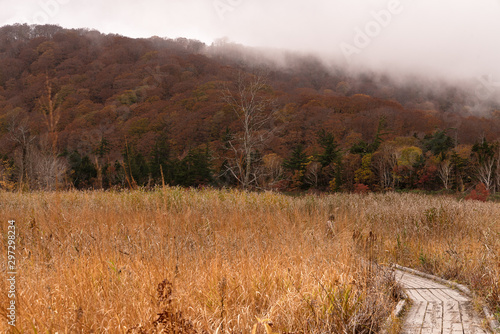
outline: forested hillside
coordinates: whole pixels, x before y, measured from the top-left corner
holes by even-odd
[[[206,45],[198,41],[182,39],[171,40],[155,37],[148,39],[133,39],[86,30],[69,30],[54,26],[15,25],[0,28],[0,185],[7,189],[106,188],[152,186],[164,183],[185,186],[236,186],[253,189],[347,191],[376,191],[389,189],[468,190],[482,182],[489,191],[500,191],[500,113],[496,104],[482,101],[482,116],[475,116],[471,95],[462,89],[450,86],[440,87],[439,91],[419,83],[396,84],[384,75],[371,73],[352,75],[340,68],[329,68],[313,57],[282,55],[280,63],[260,57],[258,52],[231,45]]]

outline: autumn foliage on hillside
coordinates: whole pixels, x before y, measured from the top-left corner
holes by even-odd
[[[252,189],[344,191],[378,191],[392,189],[456,190],[465,191],[482,182],[491,193],[500,190],[500,119],[490,115],[486,118],[456,113],[450,106],[462,103],[463,97],[455,92],[424,97],[415,93],[418,89],[385,85],[369,76],[350,76],[341,70],[330,71],[315,59],[296,56],[288,67],[248,62],[231,54],[230,50],[187,39],[134,39],[87,30],[69,30],[50,25],[40,26],[16,25],[0,27],[0,187],[8,189],[23,189],[151,187],[162,184],[189,186],[234,186]]]

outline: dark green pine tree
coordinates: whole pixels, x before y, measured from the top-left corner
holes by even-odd
[[[342,174],[341,153],[335,141],[335,136],[331,133],[321,129],[317,135],[318,144],[323,148],[323,152],[317,156],[317,160],[321,163],[322,167],[318,184],[320,188],[327,189],[331,186],[330,183],[335,178],[335,189],[340,189],[342,182]]]
[[[308,157],[304,151],[304,148],[302,144],[298,144],[293,150],[289,159],[286,159],[283,163],[284,168],[291,172],[290,184],[289,185],[290,190],[298,190],[300,189],[305,190],[308,186],[304,181],[307,165],[309,161]]]
[[[90,158],[86,155],[82,157],[80,153],[76,151],[71,152],[68,156],[71,171],[70,172],[70,177],[73,184],[77,189],[89,188],[92,187],[92,182],[97,176],[97,170]]]
[[[111,150],[110,144],[108,140],[106,138],[102,138],[102,139],[97,146],[93,151],[93,152],[98,158],[102,158],[108,154]]]
[[[353,154],[358,154],[363,155],[367,153],[369,144],[362,140],[361,140],[358,142],[353,144],[350,149],[350,153]]]
[[[318,155],[318,162],[320,162],[323,168],[338,160],[340,156],[340,151],[337,144],[336,145],[334,134],[327,132],[323,129],[318,132],[317,137],[318,144],[322,147],[323,151],[322,153]]]
[[[173,171],[171,159],[171,149],[169,144],[167,134],[162,134],[156,141],[154,146],[152,150],[149,162],[149,168],[151,175],[153,179],[156,184],[162,184],[164,180],[166,184],[172,183],[173,179]]]
[[[132,187],[139,186],[143,186],[147,184],[149,180],[150,173],[149,168],[147,161],[144,156],[133,147],[126,145],[126,146],[122,154],[124,159],[126,174]]]
[[[493,143],[488,143],[488,142],[484,137],[481,142],[474,145],[473,144],[472,152],[475,154],[476,158],[479,163],[483,163],[494,156],[495,144]]]
[[[385,131],[387,124],[386,118],[385,116],[381,116],[379,120],[378,128],[373,141],[370,145],[367,146],[367,153],[372,153],[376,152],[379,148],[383,141],[383,136],[389,134]]]
[[[362,155],[374,153],[378,150],[383,141],[383,136],[389,134],[385,131],[386,125],[386,119],[384,115],[379,120],[378,128],[372,143],[368,144],[368,143],[362,140],[354,144],[350,149],[350,154],[358,154]]]
[[[454,143],[453,139],[446,134],[446,130],[438,130],[432,135],[427,135],[424,139],[423,143],[426,150],[431,152],[433,155],[438,156],[440,155],[443,158],[445,158],[445,154],[454,147]]]
[[[187,156],[176,164],[174,176],[175,178],[175,183],[182,186],[190,187],[211,184],[213,181],[213,173],[211,163],[211,155],[208,146],[204,149],[194,149],[189,151]]]
[[[283,163],[283,167],[288,170],[293,172],[298,171],[304,171],[306,167],[308,160],[308,158],[305,152],[304,153],[304,148],[302,144],[298,144],[293,150],[289,159],[286,159]]]
[[[456,151],[453,151],[450,158],[451,163],[453,167],[452,171],[454,176],[454,186],[456,190],[461,191],[465,191],[465,184],[469,182],[471,178],[470,175],[473,175],[472,171],[469,171],[470,165],[469,160],[460,156]]]

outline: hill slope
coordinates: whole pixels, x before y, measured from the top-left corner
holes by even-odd
[[[238,184],[237,175],[226,172],[247,167],[245,162],[238,164],[238,141],[244,130],[238,116],[224,98],[224,93],[237,94],[238,77],[246,85],[256,78],[265,78],[265,88],[259,91],[259,98],[267,102],[266,112],[274,116],[257,132],[270,134],[254,148],[256,166],[269,169],[262,157],[274,157],[280,164],[272,181],[260,171],[266,181],[259,181],[261,185],[293,177],[294,167],[288,168],[288,177],[280,171],[281,163],[303,144],[309,167],[324,148],[318,138],[318,130],[333,135],[343,158],[353,158],[351,176],[344,168],[342,185],[337,177],[337,186],[351,187],[356,183],[368,184],[374,190],[381,180],[354,179],[354,172],[360,168],[362,156],[379,152],[379,147],[367,148],[370,143],[392,142],[399,137],[408,137],[406,147],[417,147],[426,151],[425,140],[439,129],[446,130],[454,142],[448,149],[459,144],[471,145],[484,138],[491,142],[499,138],[500,119],[471,116],[457,106],[468,101],[462,90],[450,87],[441,96],[417,85],[400,87],[384,76],[372,74],[350,75],[341,69],[326,68],[317,58],[286,55],[286,65],[258,59],[258,52],[229,45],[207,47],[201,42],[183,39],[171,40],[158,38],[134,39],[84,30],[69,30],[54,26],[15,25],[0,28],[0,151],[4,156],[4,182],[32,182],[31,187],[51,186],[62,180],[77,186],[152,184],[159,182],[162,172],[168,183],[190,185],[212,182],[220,184]],[[201,175],[182,174],[192,167]],[[334,178],[331,174],[322,183],[324,188]],[[305,187],[303,176],[298,176],[300,187]],[[297,172],[305,174],[305,169],[299,165]],[[58,155],[56,165],[50,158]],[[317,181],[312,186],[321,188]],[[46,167],[38,166],[44,160]]]

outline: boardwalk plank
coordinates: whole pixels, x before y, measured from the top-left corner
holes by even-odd
[[[421,302],[415,302],[410,310],[408,315],[407,320],[404,325],[402,333],[407,334],[413,334],[420,333],[423,323],[427,306],[427,302],[423,301]]]
[[[443,289],[442,292],[445,293],[455,300],[461,302],[468,302],[469,300],[469,299],[458,292],[452,289]]]
[[[434,293],[435,289],[429,290],[431,289],[420,289],[419,291],[422,296],[429,302],[441,302],[445,301],[441,298],[440,298]]]
[[[443,314],[443,334],[452,334],[459,333],[463,334],[463,327],[460,314],[459,303],[457,302],[452,301],[444,303]]]
[[[449,287],[425,278],[397,270],[395,276],[398,282],[402,285],[413,304],[409,311],[404,323],[402,333],[409,334],[489,334],[490,332],[481,327],[482,321],[474,311],[471,301],[468,297]]]
[[[442,330],[443,320],[443,304],[439,302],[430,302],[427,308],[425,317],[422,328],[422,334],[441,334]]]
[[[475,317],[473,308],[471,303],[469,302],[460,304],[461,313],[463,326],[464,326],[464,334],[488,334],[485,330],[481,328],[481,324],[479,318]]]
[[[414,289],[408,289],[407,292],[410,298],[416,302],[426,302],[426,299],[420,294],[418,290]]]
[[[460,299],[463,299],[452,294],[451,296],[450,294],[445,292],[446,289],[437,289],[432,291],[434,292],[433,293],[441,298],[442,301],[454,301],[458,302],[463,301],[467,301],[467,299],[463,300]]]

